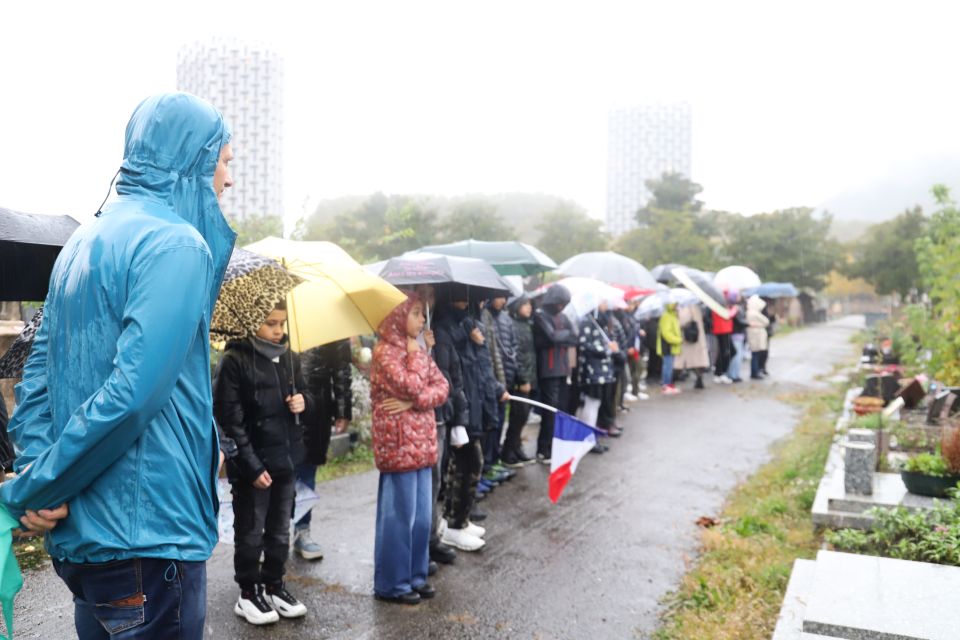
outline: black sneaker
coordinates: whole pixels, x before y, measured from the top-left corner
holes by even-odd
[[[266,591],[266,597],[270,602],[277,613],[281,616],[287,618],[295,618],[304,616],[307,612],[306,606],[286,590],[283,584],[273,586],[267,586]]]
[[[522,449],[518,447],[515,451],[514,454],[517,460],[524,464],[530,464],[535,462],[535,459],[525,454]]]
[[[428,576],[432,576],[436,574],[439,570],[439,566],[436,562],[431,560],[428,564],[428,573],[427,571]]]
[[[435,590],[429,583],[425,583],[418,587],[414,587],[414,591],[420,595],[421,599],[428,599],[433,598],[436,594]]]
[[[456,559],[457,555],[456,551],[452,548],[442,543],[438,542],[437,544],[431,545],[429,550],[430,558],[433,561],[444,564],[453,564]]]
[[[505,467],[513,469],[523,467],[525,463],[518,458],[517,454],[511,451],[509,451],[504,453],[501,459],[501,462]]]

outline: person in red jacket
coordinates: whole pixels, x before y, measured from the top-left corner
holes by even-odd
[[[711,310],[712,330],[718,341],[718,350],[714,375],[714,383],[730,384],[732,380],[727,374],[733,354],[732,334],[734,329],[732,316],[736,314],[736,308],[733,304],[736,300],[737,293],[725,291],[724,295],[729,304],[728,311],[728,317],[724,317]]]
[[[371,372],[372,436],[375,464],[380,472],[376,521],[374,591],[377,599],[406,604],[415,604],[436,594],[427,581],[432,508],[431,469],[436,464],[438,454],[435,409],[446,401],[449,390],[445,377],[417,340],[425,324],[423,303],[413,294],[383,321],[378,330],[380,340],[374,350]],[[425,336],[427,349],[432,347],[432,333]]]

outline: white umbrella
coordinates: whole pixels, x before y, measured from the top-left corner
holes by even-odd
[[[672,288],[674,289],[660,290],[644,299],[638,307],[634,315],[637,320],[645,320],[654,317],[658,317],[662,315],[667,304],[676,304],[679,306],[686,306],[698,304],[700,301],[696,294],[689,290],[681,288]]]
[[[563,262],[556,270],[560,273],[567,276],[595,278],[607,283],[629,286],[642,289],[655,290],[657,281],[642,264],[626,256],[609,251],[607,252],[589,252],[576,255]]]
[[[598,308],[601,302],[606,302],[610,308],[621,309],[627,307],[624,298],[624,291],[593,278],[577,277],[571,277],[563,279],[556,283],[541,288],[538,293],[542,293],[552,286],[561,286],[570,293],[570,301],[563,310],[576,327],[580,319]]]
[[[761,286],[761,279],[754,271],[744,266],[735,265],[727,267],[718,271],[714,278],[714,284],[723,290],[740,291]]]

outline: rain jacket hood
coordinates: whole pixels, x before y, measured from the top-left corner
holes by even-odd
[[[0,499],[15,516],[27,509],[50,508],[68,502],[71,513],[45,538],[52,557],[76,563],[94,563],[140,557],[206,561],[217,539],[217,432],[213,421],[208,338],[212,311],[235,238],[221,213],[212,184],[221,147],[229,141],[229,131],[219,113],[206,102],[184,93],[150,97],[138,106],[127,127],[125,153],[117,188],[119,198],[75,232],[60,253],[51,276],[43,320],[17,390],[17,409],[8,428],[18,454],[15,468],[20,475],[0,486]]]
[[[407,318],[411,309],[417,304],[422,304],[418,295],[414,293],[409,293],[408,298],[394,309],[382,322],[378,328],[377,332],[381,339],[405,350],[407,346]]]

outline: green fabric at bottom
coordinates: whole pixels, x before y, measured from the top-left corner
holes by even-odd
[[[0,603],[8,635],[0,634],[0,640],[10,640],[13,636],[13,606],[15,597],[23,585],[23,580],[12,545],[12,531],[18,528],[19,524],[8,512],[5,506],[0,503]]]

